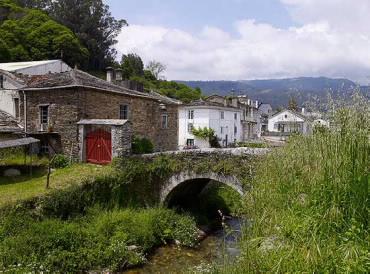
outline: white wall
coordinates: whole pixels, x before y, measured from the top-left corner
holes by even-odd
[[[268,131],[271,132],[278,132],[278,129],[274,128],[274,125],[279,122],[304,122],[304,120],[293,113],[287,110],[286,110],[268,119]]]
[[[5,79],[4,84],[4,89],[0,89],[0,110],[4,111],[11,115],[15,118],[15,113],[14,98],[18,98],[18,91],[15,91],[16,87],[17,88],[15,84],[8,78],[4,75]]]
[[[58,60],[54,60],[56,61],[52,62],[35,66],[34,66],[27,68],[17,69],[16,72],[24,74],[33,75],[42,75],[50,73],[58,73],[68,71],[72,70],[71,69],[67,64],[62,61]]]
[[[209,142],[205,140],[198,139],[192,134],[188,132],[188,124],[191,123],[193,124],[194,128],[212,128],[220,139],[225,140],[227,134],[229,144],[233,142],[235,138],[237,142],[241,141],[242,132],[241,119],[242,110],[236,110],[228,108],[210,107],[195,107],[188,106],[190,107],[181,107],[179,110],[179,148],[181,149],[186,145],[187,139],[195,139],[195,145],[201,148],[209,147]],[[188,118],[188,114],[189,110],[194,110],[194,119],[190,120]],[[224,119],[221,119],[221,111],[224,111]],[[238,129],[236,134],[234,134],[234,125]],[[237,113],[237,119],[234,118],[234,113]],[[223,127],[223,133],[221,133],[221,127]],[[222,144],[222,140],[220,143]]]

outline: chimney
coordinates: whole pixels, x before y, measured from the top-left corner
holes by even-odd
[[[258,110],[259,104],[259,103],[257,99],[255,103],[256,103],[256,107]]]
[[[109,82],[113,82],[114,78],[113,80],[114,76],[114,71],[112,67],[107,67],[106,70],[106,81]]]
[[[304,107],[303,109],[302,107],[302,115],[303,115],[307,114],[304,112],[306,112]]]
[[[122,81],[123,80],[122,73],[122,69],[116,69],[115,71],[116,77],[116,81]]]

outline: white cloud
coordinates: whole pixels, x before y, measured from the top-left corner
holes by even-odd
[[[257,23],[253,20],[236,21],[234,25],[237,35],[233,35],[215,27],[206,26],[195,34],[176,29],[155,26],[133,25],[125,29],[119,38],[118,50],[123,53],[134,52],[139,54],[147,62],[152,59],[158,60],[167,65],[167,78],[171,79],[198,80],[227,80],[308,76],[344,77],[364,82],[370,74],[370,25],[365,21],[370,13],[370,0],[281,0],[286,5],[294,18],[301,23],[301,27],[292,27],[288,29],[280,29],[270,25]]]

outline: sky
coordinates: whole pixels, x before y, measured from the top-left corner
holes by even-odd
[[[347,78],[363,84],[370,84],[370,0],[192,0],[104,0],[110,7],[113,15],[118,19],[126,19],[130,25],[124,28],[118,38],[117,50],[119,54],[136,53],[140,55],[145,64],[154,59],[166,65],[165,78],[172,80],[236,80],[282,78],[306,76],[323,76],[337,78]]]

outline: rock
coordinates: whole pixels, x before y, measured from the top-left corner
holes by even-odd
[[[198,241],[202,241],[203,240],[207,237],[207,233],[204,231],[200,229],[199,228],[197,232],[198,234],[198,238],[197,236]]]
[[[4,171],[3,175],[6,177],[16,177],[21,175],[21,172],[17,169],[11,168],[13,169],[8,169]]]
[[[134,251],[139,249],[139,247],[135,245],[130,245],[132,246],[128,246],[127,249],[129,251]]]
[[[175,244],[178,246],[182,245],[181,244],[181,242],[179,240],[175,240]]]

